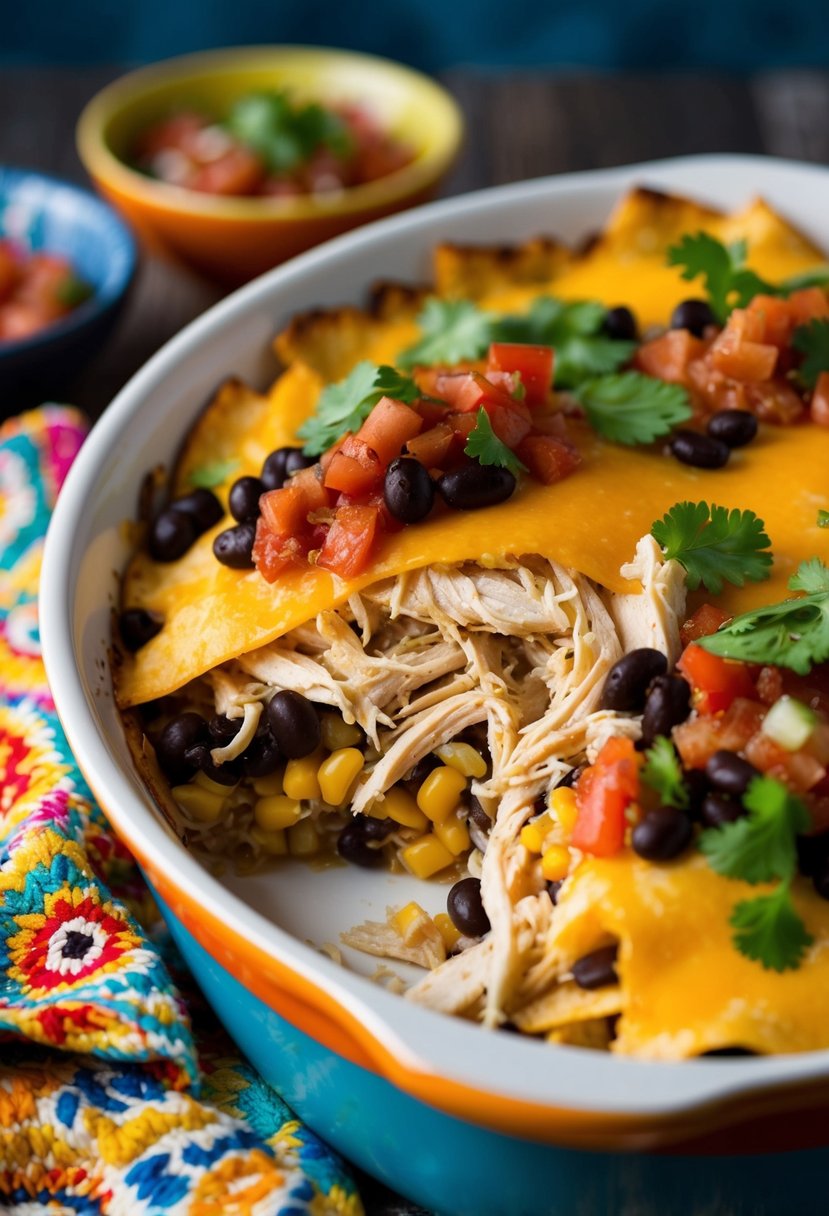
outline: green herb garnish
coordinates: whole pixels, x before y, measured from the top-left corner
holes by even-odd
[[[464,450],[466,454],[475,459],[482,465],[506,468],[516,476],[521,472],[527,472],[526,467],[515,454],[494,432],[489,418],[484,408],[478,408],[475,427],[469,434]]]
[[[224,483],[239,466],[239,460],[229,460],[227,461],[218,461],[206,464],[193,469],[189,474],[187,479],[192,487],[211,489]]]
[[[309,160],[319,148],[324,147],[343,159],[351,153],[353,142],[345,123],[337,114],[316,103],[302,104],[293,102],[288,93],[281,91],[264,91],[249,94],[239,99],[233,106],[224,124],[232,135],[259,155],[270,173],[281,174],[290,172]]]
[[[721,875],[742,880],[752,885],[778,880],[779,884],[772,892],[737,904],[730,919],[736,948],[743,954],[770,969],[781,971],[798,967],[805,949],[813,940],[791,902],[790,885],[797,870],[796,836],[810,829],[811,821],[806,805],[780,782],[763,775],[752,780],[742,802],[748,814],[734,822],[701,833],[698,845],[714,870]]]
[[[534,300],[527,314],[518,316],[506,316],[495,322],[492,340],[518,342],[552,346],[555,351],[555,385],[560,388],[573,388],[586,380],[615,372],[630,360],[637,347],[637,342],[613,339],[601,332],[608,309],[596,301],[566,301],[545,295]]]
[[[55,295],[59,303],[73,309],[92,297],[94,293],[92,285],[73,273],[55,288]]]
[[[729,509],[713,504],[686,501],[675,504],[662,519],[653,523],[651,533],[668,558],[676,560],[685,568],[687,585],[691,591],[702,585],[713,594],[720,594],[725,582],[742,587],[746,581],[759,582],[769,577],[772,556],[769,550],[770,540],[764,529],[764,523],[750,510]]]
[[[829,510],[825,509],[819,509],[817,515],[817,526],[820,528],[829,528]]]
[[[409,405],[421,395],[414,381],[386,365],[378,366],[366,360],[355,365],[347,377],[338,383],[327,385],[319,395],[315,414],[298,429],[298,436],[304,440],[303,452],[310,456],[321,454],[347,431],[355,432],[381,398],[386,395]]]
[[[678,244],[669,248],[667,256],[668,264],[682,268],[681,277],[688,281],[701,276],[713,313],[724,324],[732,308],[746,306],[756,294],[779,294],[779,289],[768,283],[746,266],[747,244],[745,239],[726,245],[709,234],[699,232],[683,236]]]
[[[812,667],[829,659],[829,570],[817,557],[803,563],[789,581],[789,589],[804,591],[805,595],[753,610],[736,617],[713,635],[699,639],[697,644],[720,657],[763,665],[784,666],[801,675],[808,674]]]
[[[797,372],[798,378],[808,387],[813,388],[822,372],[829,371],[829,319],[814,319],[809,324],[796,328],[792,338],[792,346],[805,356]]]
[[[689,793],[683,777],[682,768],[675,748],[670,739],[665,736],[658,736],[651,747],[645,753],[645,763],[641,772],[642,781],[658,792],[661,804],[687,809],[689,805]]]
[[[468,300],[446,300],[430,297],[416,320],[422,335],[420,340],[399,354],[397,361],[401,367],[409,369],[417,365],[429,366],[437,364],[453,365],[463,361],[481,358],[492,340],[494,315],[479,310],[473,302]]]
[[[679,385],[665,382],[634,371],[630,371],[586,380],[573,393],[584,409],[591,426],[607,440],[625,445],[648,444],[669,433],[672,428],[691,417],[692,411],[687,391]]]

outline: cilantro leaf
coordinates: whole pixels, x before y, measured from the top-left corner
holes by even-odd
[[[764,530],[764,523],[750,510],[728,509],[715,504],[685,502],[676,503],[662,519],[653,523],[651,533],[668,558],[677,560],[685,567],[688,589],[695,590],[701,585],[714,594],[720,594],[725,581],[741,587],[747,581],[761,581],[768,577],[772,560],[769,537]]]
[[[475,428],[470,432],[464,450],[466,454],[478,460],[481,465],[507,468],[515,477],[521,472],[527,472],[526,466],[521,462],[514,452],[495,435],[489,417],[482,407],[478,409]]]
[[[584,409],[589,422],[597,432],[610,441],[628,445],[647,444],[668,433],[674,426],[689,419],[692,412],[687,392],[683,387],[656,379],[637,372],[630,371],[586,380],[577,387],[574,394]]]
[[[684,809],[689,807],[689,793],[683,778],[682,769],[674,746],[670,739],[665,736],[658,736],[651,747],[645,752],[645,763],[641,772],[642,780],[658,792],[662,804]]]
[[[420,339],[401,353],[397,358],[398,365],[408,370],[416,365],[454,364],[479,358],[485,353],[492,339],[494,320],[493,315],[479,310],[473,302],[468,300],[446,300],[430,297],[416,320],[422,335]]]
[[[829,510],[825,509],[819,509],[817,516],[817,526],[820,528],[829,528]]]
[[[315,414],[298,429],[298,436],[305,441],[303,451],[308,456],[320,455],[347,431],[356,431],[380,399],[386,395],[409,404],[421,395],[414,381],[386,365],[378,366],[368,361],[362,361],[355,366],[346,378],[338,383],[327,385],[319,395]]]
[[[588,300],[564,301],[555,297],[544,296],[535,299],[526,315],[506,316],[495,322],[492,340],[518,342],[552,346],[555,351],[555,385],[560,388],[573,388],[587,379],[615,372],[630,360],[637,346],[637,342],[613,339],[601,332],[608,309],[599,302]]]
[[[780,293],[786,296],[796,291],[815,286],[825,287],[829,282],[829,266],[825,265],[819,266],[787,277],[777,286]]]
[[[738,951],[748,958],[761,963],[764,968],[780,972],[797,969],[806,950],[814,940],[793,905],[788,883],[781,883],[772,893],[736,903],[729,921],[734,930],[733,941]]]
[[[681,268],[681,277],[688,281],[701,277],[713,311],[719,322],[725,322],[732,308],[746,306],[754,296],[760,293],[778,294],[778,289],[745,266],[748,244],[743,240],[727,245],[705,232],[684,235],[678,244],[668,248],[667,264]]]
[[[94,289],[90,283],[73,273],[56,287],[55,296],[60,303],[69,308],[76,308],[94,295]]]
[[[225,482],[231,474],[235,471],[239,464],[239,460],[230,460],[226,461],[217,461],[194,468],[188,475],[188,481],[193,487],[211,489]]]
[[[796,328],[792,338],[793,347],[804,354],[804,359],[798,370],[798,378],[809,387],[814,387],[821,372],[829,371],[829,319],[813,319],[809,324]]]
[[[234,137],[257,153],[272,174],[289,173],[305,162],[321,147],[326,147],[340,157],[348,156],[353,143],[346,124],[337,114],[317,103],[302,104],[294,103],[286,91],[273,90],[248,93],[234,103],[224,125]]]
[[[787,881],[797,869],[796,834],[809,830],[811,819],[804,803],[777,780],[759,775],[752,780],[743,799],[747,815],[731,823],[703,831],[699,838],[699,847],[715,871],[728,877],[739,878],[751,884],[779,879]]]
[[[808,674],[812,667],[829,659],[829,570],[815,558],[801,564],[796,575],[789,580],[789,587],[810,593],[800,598],[793,598],[748,612],[736,617],[713,635],[698,639],[698,645],[721,657],[754,663],[784,666],[801,675]]]

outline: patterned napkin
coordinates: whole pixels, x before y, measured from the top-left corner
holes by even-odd
[[[0,425],[0,1201],[22,1216],[42,1204],[62,1213],[197,1216],[360,1216],[363,1207],[342,1161],[297,1120],[275,1092],[242,1060],[190,987],[134,862],[114,836],[72,758],[48,689],[38,640],[37,591],[44,534],[59,489],[85,435],[85,422],[73,409],[46,406]]]

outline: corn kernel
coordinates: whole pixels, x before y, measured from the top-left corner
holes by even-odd
[[[419,809],[415,800],[407,791],[398,786],[393,788],[388,791],[382,803],[377,804],[378,808],[382,808],[385,812],[385,816],[390,818],[400,825],[424,832],[429,828],[429,821],[423,812]]]
[[[320,765],[317,773],[322,799],[331,806],[338,806],[346,802],[350,791],[363,768],[364,762],[363,753],[355,748],[343,748],[331,753]]]
[[[569,836],[574,829],[578,811],[575,791],[568,787],[561,787],[553,790],[550,796],[550,807],[555,818],[565,833]]]
[[[440,933],[444,943],[447,953],[450,953],[462,936],[461,932],[454,925],[449,916],[445,913],[439,913],[434,916],[434,922]]]
[[[420,786],[417,795],[417,805],[433,823],[442,821],[457,808],[460,798],[466,787],[466,778],[455,769],[445,766],[440,766],[432,771]]]
[[[450,852],[457,856],[469,850],[471,843],[469,834],[466,824],[456,815],[451,815],[441,822],[435,824],[433,830],[436,837],[448,848]]]
[[[300,800],[312,800],[321,798],[321,792],[318,777],[318,772],[321,752],[315,752],[310,755],[299,759],[292,759],[287,762],[283,777],[283,787],[285,795]]]
[[[422,938],[425,925],[429,923],[430,918],[421,906],[417,903],[412,901],[396,912],[391,919],[391,923],[399,935],[407,945],[412,945]]]
[[[435,835],[430,834],[421,837],[401,850],[399,855],[402,862],[416,877],[425,879],[430,877],[454,862],[454,856]]]
[[[287,854],[288,848],[285,832],[280,830],[268,831],[254,825],[251,829],[251,836],[264,851],[273,856],[282,856]]]
[[[171,792],[177,804],[192,818],[202,823],[213,823],[221,816],[224,799],[211,792],[193,783],[174,787]]]
[[[544,841],[552,826],[548,813],[545,812],[523,827],[519,835],[520,843],[532,853],[540,854],[543,850]]]
[[[324,714],[321,720],[321,736],[323,747],[332,752],[344,748],[357,746],[362,742],[363,736],[362,732],[356,724],[347,724],[342,717],[336,714]]]
[[[320,837],[313,820],[307,818],[296,823],[287,829],[287,840],[290,853],[294,856],[300,857],[313,856],[320,848]]]
[[[570,850],[565,846],[553,845],[543,854],[541,866],[543,877],[548,881],[559,881],[566,877],[570,870],[571,858]]]
[[[444,764],[455,769],[468,778],[483,778],[488,770],[486,762],[479,752],[469,744],[464,742],[454,741],[435,749],[435,754],[442,760]]]
[[[213,780],[201,772],[197,772],[194,779],[193,784],[197,785],[203,789],[223,799],[229,792],[230,787]]]
[[[255,779],[252,783],[254,792],[261,797],[266,797],[283,794],[283,777],[282,773],[278,771],[265,777]]]
[[[280,794],[258,799],[254,807],[254,818],[258,827],[266,831],[275,831],[285,829],[296,823],[300,818],[302,811],[301,803],[297,800]]]

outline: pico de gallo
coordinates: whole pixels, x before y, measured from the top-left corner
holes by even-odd
[[[222,120],[196,110],[181,110],[159,120],[140,133],[131,150],[130,163],[141,172],[172,185],[209,194],[285,198],[330,193],[365,184],[399,170],[413,159],[412,149],[383,128],[367,108],[356,104],[323,105],[317,102],[299,103],[286,90],[248,93],[237,100]]]
[[[91,286],[79,276],[67,258],[49,252],[29,252],[11,240],[0,240],[0,341],[11,342],[26,339],[66,317],[94,294]]]

